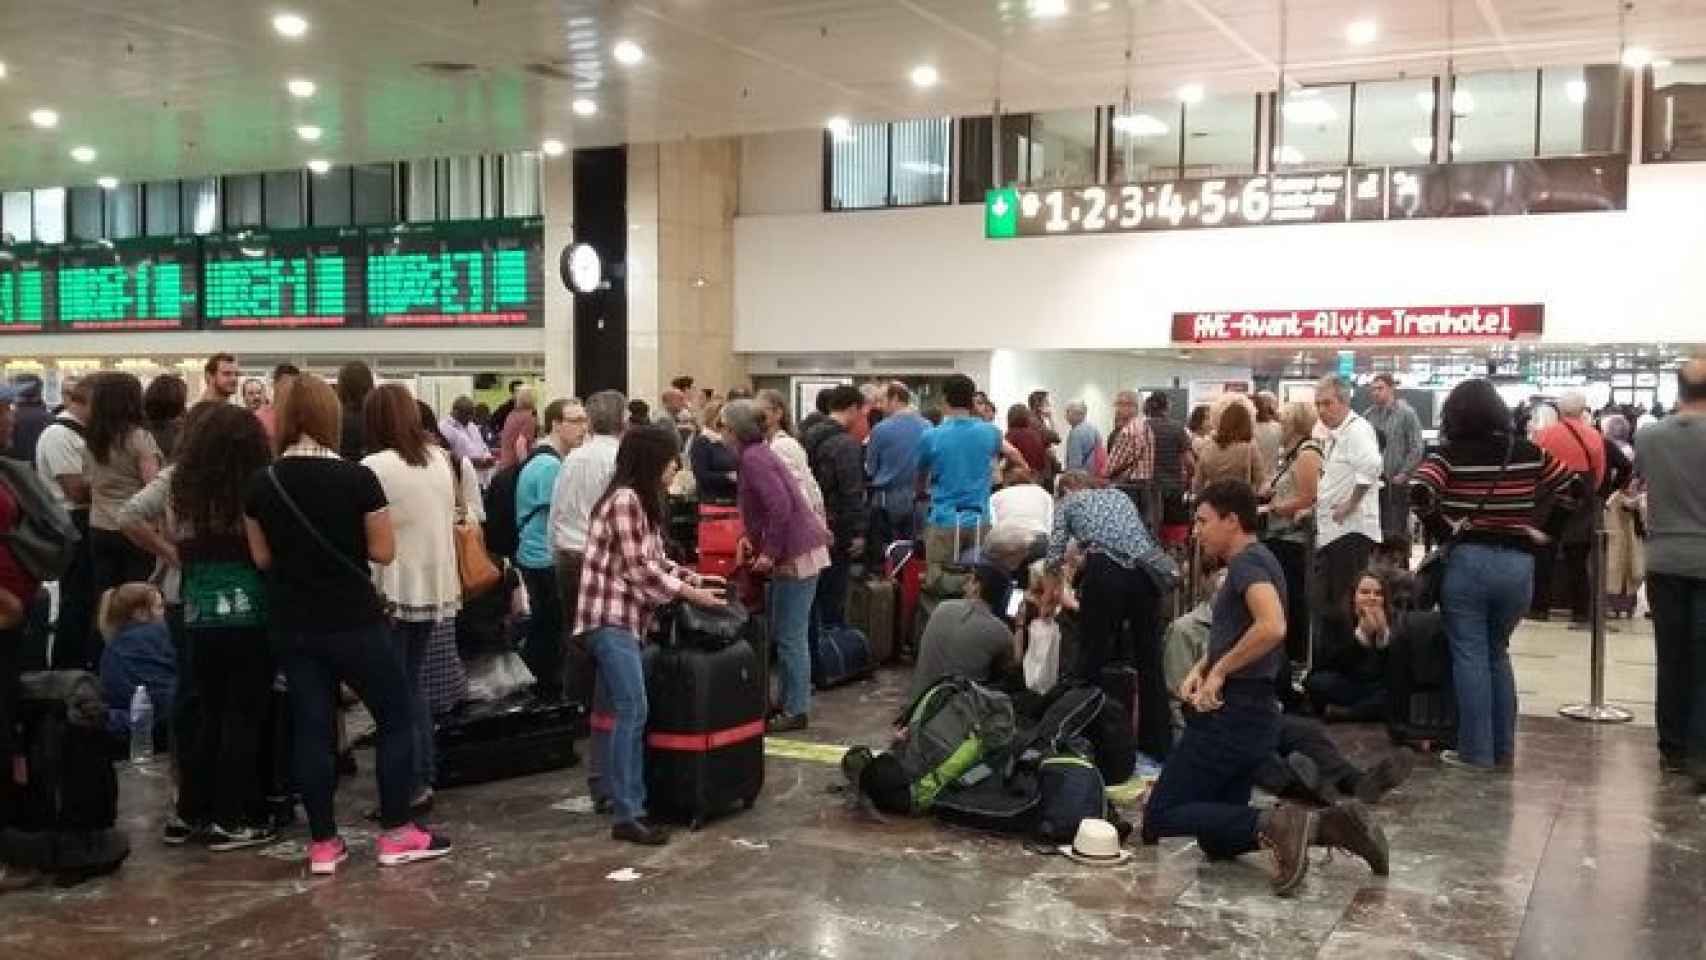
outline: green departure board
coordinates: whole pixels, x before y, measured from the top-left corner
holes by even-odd
[[[54,315],[55,275],[55,260],[51,248],[34,245],[24,245],[0,249],[0,334],[39,332],[47,328],[48,322]]]
[[[205,328],[331,328],[357,325],[363,314],[363,234],[360,228],[329,228],[287,231],[251,231],[229,236],[204,238],[203,245],[202,314]]]
[[[189,237],[89,242],[62,246],[57,277],[57,327],[62,330],[140,330],[194,328],[198,316],[199,262],[196,238]]]
[[[365,267],[366,309],[370,325],[396,327],[468,327],[539,326],[543,323],[542,221],[537,218],[510,220],[407,224],[367,230]]]

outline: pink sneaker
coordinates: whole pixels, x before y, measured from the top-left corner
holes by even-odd
[[[347,844],[341,838],[335,837],[331,839],[312,842],[309,848],[310,873],[314,875],[333,875],[340,864],[347,860],[349,855]]]
[[[419,861],[434,859],[448,855],[452,848],[449,839],[428,832],[411,823],[397,829],[381,834],[377,841],[378,861],[381,866],[397,866]]]

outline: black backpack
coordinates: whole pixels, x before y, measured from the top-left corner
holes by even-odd
[[[535,447],[525,460],[499,471],[493,478],[484,495],[485,520],[483,526],[485,544],[489,553],[496,557],[513,558],[518,550],[520,530],[540,513],[549,509],[549,501],[536,507],[525,517],[517,517],[517,487],[522,470],[538,456],[547,455],[560,459],[560,455],[550,444],[542,444]]]

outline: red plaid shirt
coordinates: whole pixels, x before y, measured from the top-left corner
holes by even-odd
[[[647,518],[637,494],[630,488],[619,488],[595,510],[590,525],[572,635],[578,635],[604,626],[625,629],[643,642],[651,629],[657,607],[677,597],[686,586],[698,584],[698,576],[665,557],[661,540]]]
[[[1143,417],[1134,417],[1115,433],[1110,444],[1107,471],[1107,478],[1113,482],[1133,482],[1152,479],[1154,471],[1154,447],[1147,419]]]

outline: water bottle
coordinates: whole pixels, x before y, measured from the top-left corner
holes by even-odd
[[[154,753],[153,735],[154,707],[145,686],[138,685],[132,697],[129,711],[130,733],[130,759],[133,764],[143,765],[151,761]]]

